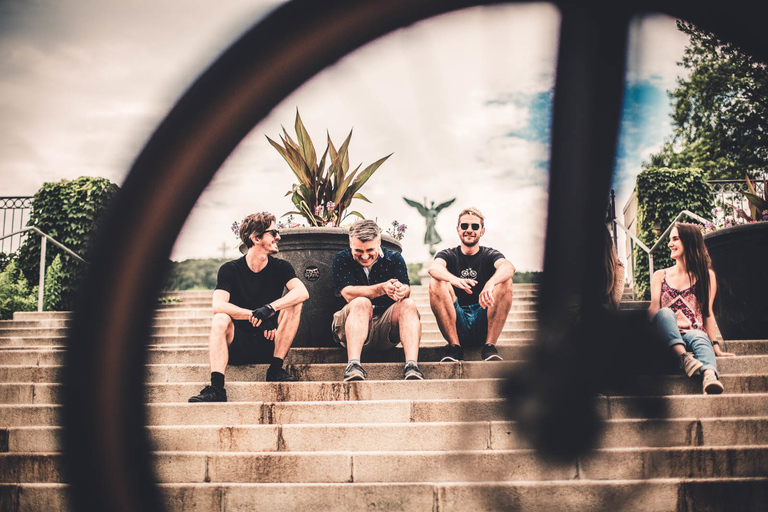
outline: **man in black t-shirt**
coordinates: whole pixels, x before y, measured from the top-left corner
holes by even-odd
[[[265,380],[282,382],[298,380],[283,369],[283,363],[298,329],[302,304],[308,297],[307,289],[296,276],[293,267],[286,261],[273,257],[278,251],[279,232],[276,228],[275,216],[267,212],[247,216],[240,226],[240,237],[248,249],[244,257],[226,263],[219,268],[212,304],[214,313],[209,344],[209,354],[211,369],[211,385],[206,387],[197,395],[190,398],[188,402],[225,402],[227,398],[224,386],[224,373],[228,363],[236,365],[270,363]],[[283,288],[289,289],[284,297]]]
[[[443,250],[437,254],[428,271],[431,277],[429,288],[430,305],[442,334],[448,343],[445,348],[445,354],[441,362],[451,361],[455,362],[463,359],[463,346],[475,346],[482,345],[481,358],[487,361],[501,359],[495,346],[505,324],[512,302],[512,277],[516,269],[498,250],[477,245],[485,232],[484,218],[481,212],[475,208],[468,208],[460,212],[457,229],[461,244],[457,247]]]

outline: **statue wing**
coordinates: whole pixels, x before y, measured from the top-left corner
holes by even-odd
[[[456,199],[457,198],[454,198],[441,204],[436,207],[435,206],[436,213],[439,213],[442,209],[446,208],[452,204]]]
[[[407,204],[417,209],[421,215],[426,217],[427,213],[426,209],[425,209],[424,205],[421,204],[417,202],[404,197],[403,198]]]

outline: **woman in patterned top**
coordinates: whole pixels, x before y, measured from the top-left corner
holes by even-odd
[[[710,259],[699,227],[691,224],[677,223],[670,233],[669,246],[675,266],[654,272],[651,287],[651,300],[649,311],[658,330],[680,359],[680,366],[689,377],[698,371],[702,376],[703,393],[708,394],[720,394],[725,389],[718,379],[716,356],[731,356],[735,355],[721,350],[718,338],[720,334],[712,308],[717,289],[716,276],[710,266]]]

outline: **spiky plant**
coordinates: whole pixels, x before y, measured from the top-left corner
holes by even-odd
[[[358,199],[371,203],[359,190],[391,155],[387,155],[360,171],[361,164],[350,173],[348,149],[352,134],[352,130],[338,150],[327,133],[327,146],[318,164],[316,151],[297,109],[295,127],[298,143],[294,142],[285,129],[280,137],[282,146],[268,137],[268,141],[284,158],[299,181],[288,192],[296,209],[283,215],[297,214],[303,216],[311,226],[338,226],[349,215],[365,218],[357,211],[347,211],[353,199]],[[330,160],[326,169],[326,159]]]

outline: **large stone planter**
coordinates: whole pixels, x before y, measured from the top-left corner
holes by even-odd
[[[308,289],[309,298],[303,305],[300,327],[293,346],[306,347],[319,347],[336,346],[332,339],[331,328],[332,316],[335,311],[336,299],[333,292],[332,275],[332,260],[336,253],[349,247],[348,228],[312,228],[300,227],[280,230],[279,252],[276,256],[288,261],[292,264],[298,277]],[[388,235],[382,234],[382,245],[387,249],[401,252],[402,248],[399,242]]]
[[[758,222],[732,227],[705,234],[704,239],[712,261],[712,266],[717,276],[718,290],[714,308],[717,321],[723,336],[726,340],[739,340],[768,339],[768,222]]]

